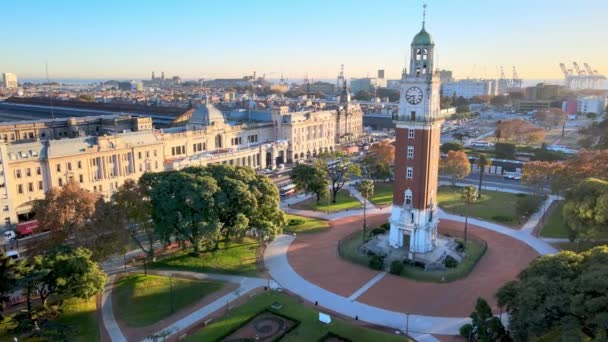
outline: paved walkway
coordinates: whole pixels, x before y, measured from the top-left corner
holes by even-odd
[[[120,342],[127,341],[121,330],[114,316],[112,305],[112,298],[111,294],[115,276],[113,275],[109,277],[109,281],[106,285],[102,294],[101,304],[102,306],[102,317],[103,323],[108,334],[110,338],[113,342]]]
[[[402,313],[386,310],[364,304],[336,294],[311,283],[296,273],[290,265],[287,258],[287,250],[294,239],[294,236],[281,235],[266,248],[264,259],[271,275],[280,286],[312,302],[318,301],[319,305],[340,314],[351,317],[358,316],[360,320],[405,331],[406,315]],[[442,334],[453,334],[469,320],[465,318],[453,318],[410,315],[409,320],[409,327],[411,331],[424,331]],[[418,341],[438,341],[433,336],[426,334],[415,334],[410,334]]]

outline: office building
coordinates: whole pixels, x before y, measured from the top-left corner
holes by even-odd
[[[19,87],[18,82],[17,76],[15,74],[11,73],[3,73],[3,87],[8,89],[17,88]]]
[[[447,97],[461,97],[469,99],[478,96],[487,96],[496,95],[496,84],[495,80],[473,79],[466,79],[457,81],[449,82],[442,84],[442,96]]]

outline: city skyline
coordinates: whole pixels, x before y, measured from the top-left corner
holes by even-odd
[[[4,5],[10,15],[3,19],[6,34],[4,54],[0,58],[1,72],[14,72],[22,79],[45,77],[45,64],[49,63],[50,78],[67,78],[100,79],[121,78],[146,79],[154,71],[187,78],[239,77],[256,73],[277,80],[282,74],[292,79],[302,79],[307,74],[314,79],[334,79],[338,72],[340,64],[344,64],[347,77],[374,77],[376,69],[386,69],[387,78],[398,78],[407,58],[411,36],[420,30],[422,18],[422,1],[384,1],[373,7],[362,1],[353,1],[348,4],[313,1],[284,4],[278,1],[238,2],[236,6],[186,1],[176,3],[107,1],[99,6],[71,1],[35,4],[27,1]],[[586,62],[601,73],[608,72],[608,63],[600,57],[608,55],[608,47],[596,44],[608,27],[601,15],[608,7],[606,3],[586,1],[576,7],[566,7],[568,3],[542,0],[532,2],[516,1],[489,4],[477,0],[464,3],[428,1],[427,27],[439,48],[435,57],[439,68],[453,70],[456,78],[492,78],[498,76],[498,67],[503,65],[508,78],[514,65],[524,79],[562,79],[559,63]]]

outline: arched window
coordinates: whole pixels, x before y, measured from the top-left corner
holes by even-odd
[[[417,50],[416,48],[416,52],[415,55],[416,53],[415,59],[417,60],[421,60],[422,58],[422,50],[418,48]]]
[[[218,148],[222,148],[222,136],[218,134],[215,138],[215,146],[216,150]]]
[[[428,58],[428,51],[425,47],[425,49],[422,49],[422,58],[423,60],[427,60]]]

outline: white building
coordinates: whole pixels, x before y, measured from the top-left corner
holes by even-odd
[[[12,73],[3,73],[3,87],[6,88],[18,88],[18,80],[16,75]]]
[[[577,108],[579,113],[587,114],[588,113],[595,113],[601,115],[605,110],[607,103],[607,98],[599,96],[588,96],[584,97],[577,97]]]
[[[467,98],[471,98],[478,96],[496,95],[497,93],[496,80],[470,79],[466,79],[442,84],[442,96],[447,97],[451,97],[453,96]]]

